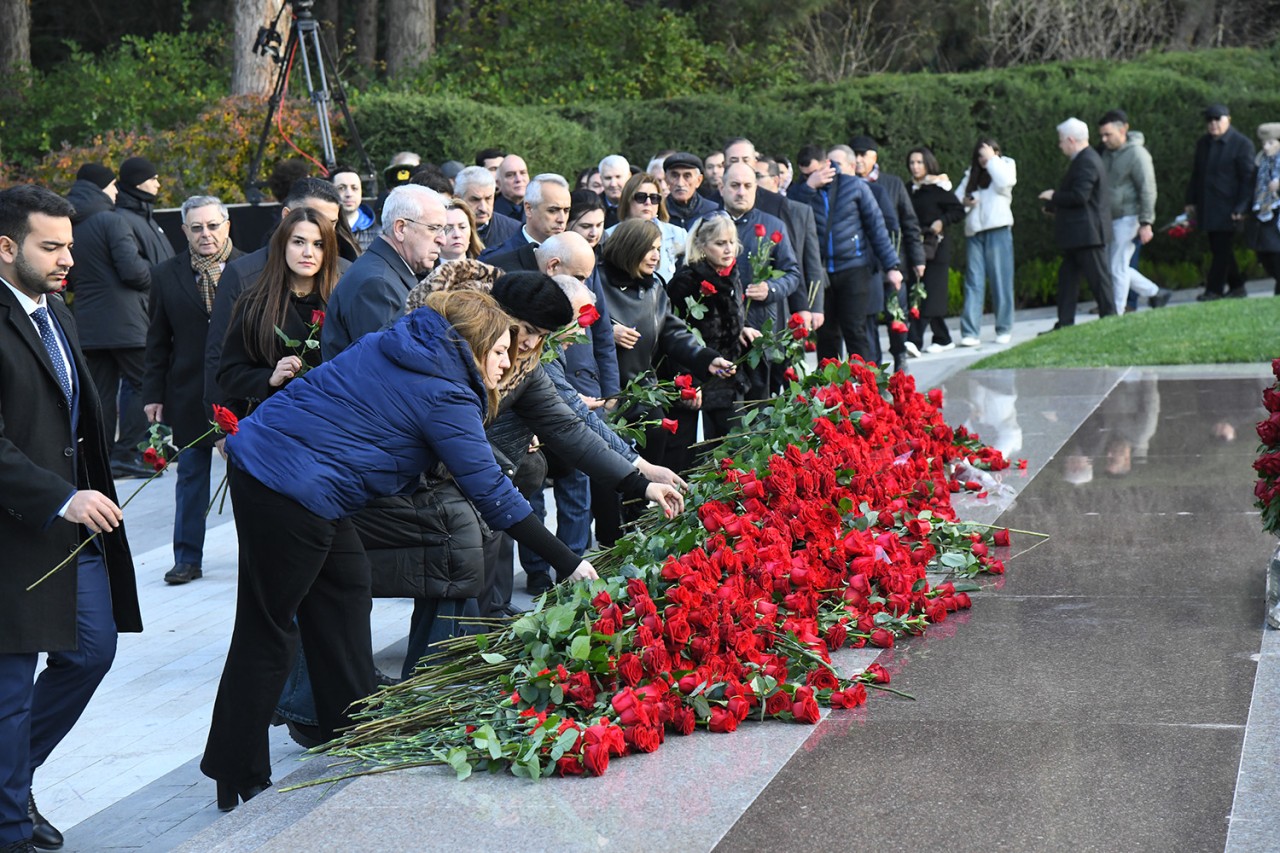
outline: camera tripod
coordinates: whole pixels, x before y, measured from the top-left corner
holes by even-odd
[[[315,0],[292,0],[283,6],[270,26],[261,28],[253,49],[254,54],[272,57],[278,68],[257,148],[250,164],[245,187],[246,200],[255,205],[264,201],[261,189],[265,184],[258,177],[272,123],[284,98],[293,61],[300,53],[309,97],[316,109],[323,160],[326,168],[331,171],[337,164],[330,118],[330,102],[337,104],[345,121],[350,143],[358,153],[363,169],[361,177],[376,194],[376,175],[372,162],[364,148],[349,106],[335,63],[321,37],[320,26],[311,11]],[[292,21],[286,41],[276,27],[286,7],[292,10]]]

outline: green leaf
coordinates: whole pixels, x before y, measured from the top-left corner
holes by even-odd
[[[580,634],[573,639],[570,648],[570,657],[575,660],[584,661],[590,659],[591,647],[591,637],[585,634]]]
[[[483,652],[480,656],[486,663],[493,664],[501,663],[507,661],[507,659],[503,654],[488,652]]]
[[[278,337],[280,337],[285,346],[292,348],[296,348],[301,345],[301,342],[295,339],[290,338],[279,326],[273,326],[274,329]]]

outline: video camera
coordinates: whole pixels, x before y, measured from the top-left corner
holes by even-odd
[[[255,55],[266,56],[270,55],[277,64],[283,60],[281,49],[285,39],[276,26],[285,7],[282,7],[280,13],[270,25],[260,28],[252,50]],[[312,9],[314,5],[314,0],[291,0],[288,4],[295,19],[300,20],[308,20],[312,18]]]

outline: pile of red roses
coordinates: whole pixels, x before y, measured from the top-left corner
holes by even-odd
[[[916,393],[912,377],[901,372],[888,379],[873,366],[832,362],[790,388],[776,404],[746,417],[741,432],[716,450],[706,469],[691,478],[690,511],[672,520],[653,513],[642,534],[629,536],[596,564],[603,572],[598,582],[558,587],[502,633],[461,639],[411,680],[370,697],[359,725],[329,750],[384,764],[448,763],[464,777],[476,766],[509,767],[518,775],[603,774],[614,757],[659,749],[667,735],[687,735],[699,728],[728,733],[750,718],[816,723],[821,704],[850,709],[866,702],[868,686],[888,689],[889,674],[876,664],[849,679],[832,666],[831,652],[842,647],[889,647],[971,605],[965,580],[935,584],[929,576],[1004,571],[992,548],[1008,544],[1008,532],[956,521],[950,495],[967,485],[950,474],[959,463],[981,468],[1006,467],[1003,456],[941,419],[941,392]]]
[[[1261,518],[1264,530],[1280,536],[1280,358],[1272,362],[1273,373],[1278,381],[1263,392],[1262,401],[1269,417],[1257,424],[1257,433],[1261,442],[1260,453],[1253,466],[1260,476],[1255,486],[1256,505],[1261,511]]]

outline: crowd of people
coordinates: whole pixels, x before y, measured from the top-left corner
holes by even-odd
[[[219,198],[197,194],[180,205],[185,248],[178,252],[155,220],[160,170],[141,156],[112,169],[85,163],[65,198],[33,185],[0,191],[0,337],[0,538],[18,569],[0,577],[0,846],[57,850],[62,836],[37,811],[31,776],[71,726],[113,660],[116,632],[141,630],[134,575],[113,480],[154,474],[139,454],[153,425],[165,424],[179,447],[170,585],[200,579],[214,452],[224,455],[240,547],[236,620],[201,769],[216,782],[219,808],[230,809],[272,784],[267,729],[283,722],[301,743],[319,744],[350,723],[349,706],[384,682],[409,676],[432,644],[474,628],[466,617],[510,617],[517,545],[529,594],[596,575],[586,553],[615,542],[650,503],[668,514],[683,512],[683,473],[754,404],[781,390],[787,365],[744,358],[762,335],[801,328],[822,359],[856,356],[906,371],[909,358],[979,344],[988,284],[995,315],[994,342],[1008,343],[1014,326],[1013,198],[1018,168],[994,138],[979,138],[960,181],[953,182],[928,146],[913,147],[895,176],[871,136],[855,136],[848,145],[802,147],[795,159],[761,155],[749,139],[735,137],[707,156],[669,149],[638,166],[613,153],[570,178],[531,170],[518,152],[482,149],[473,163],[424,164],[412,151],[397,154],[383,175],[388,190],[372,197],[350,167],[314,174],[292,162],[275,170],[279,222],[251,245],[232,246],[229,209]],[[1074,323],[1079,277],[1087,278],[1102,315],[1167,304],[1169,293],[1136,272],[1134,252],[1153,237],[1156,188],[1151,158],[1121,110],[1101,116],[1095,149],[1086,123],[1070,118],[1056,129],[1070,164],[1059,187],[1040,194],[1062,252],[1058,327]],[[1254,246],[1270,274],[1280,273],[1280,125],[1263,125],[1259,157],[1220,104],[1208,108],[1186,201],[1214,254],[1203,299],[1244,295],[1232,248],[1237,226],[1252,219]],[[375,670],[368,623],[372,597],[414,599],[405,668],[391,677]],[[958,343],[948,325],[949,270],[962,222],[966,263]],[[99,534],[67,570],[28,592],[25,588],[90,534]],[[212,405],[239,417],[233,435],[207,435]],[[543,527],[548,482],[556,503],[556,534]],[[670,403],[635,391],[668,386]],[[49,666],[34,678],[39,651],[50,652]],[[881,353],[879,322],[888,323],[888,353]]]

